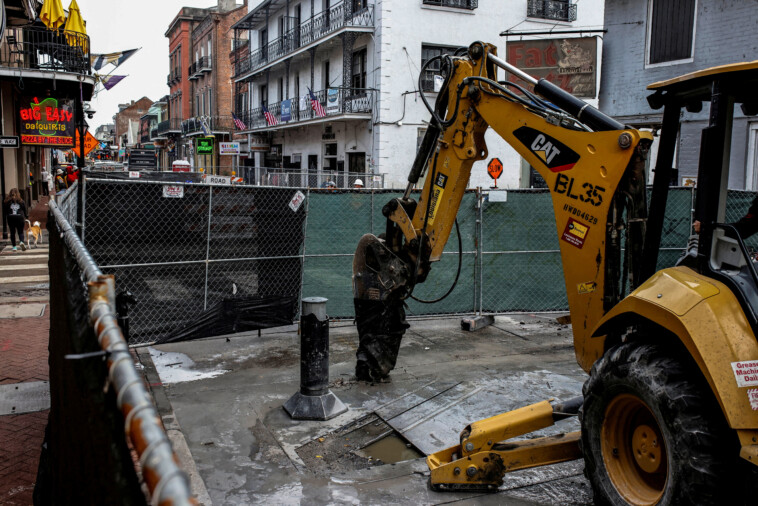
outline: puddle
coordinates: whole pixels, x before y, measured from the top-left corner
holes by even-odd
[[[373,443],[355,452],[357,455],[379,461],[386,464],[395,463],[419,458],[425,456],[418,451],[410,444],[396,434],[393,433],[376,442]]]

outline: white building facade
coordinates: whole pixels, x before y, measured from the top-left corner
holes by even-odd
[[[232,49],[235,113],[239,120],[235,140],[241,141],[243,153],[247,153],[245,178],[260,184],[319,186],[333,183],[340,187],[349,187],[359,177],[366,187],[404,188],[409,171],[430,116],[419,95],[422,89],[434,104],[434,66],[419,80],[420,69],[427,60],[479,40],[497,45],[499,55],[506,55],[506,41],[547,39],[569,38],[586,36],[603,26],[604,1],[504,0],[265,0],[251,6],[248,15],[234,25],[235,38]],[[500,159],[505,168],[497,186],[509,188],[530,187],[530,171],[519,156],[491,130],[486,136],[490,157]],[[493,182],[486,172],[487,161],[475,163],[468,187],[491,187]],[[596,64],[594,95],[586,98],[595,106],[600,74]],[[601,45],[598,41],[594,62],[600,62]],[[561,35],[531,34],[553,30]],[[510,28],[508,38],[500,34]]]

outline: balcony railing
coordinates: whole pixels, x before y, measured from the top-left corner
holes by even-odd
[[[235,128],[233,121],[231,117],[193,117],[181,122],[181,130],[184,135],[201,134],[205,134],[203,127],[204,127],[208,134],[215,132],[232,132]]]
[[[362,113],[371,113],[374,100],[374,90],[350,88],[335,88],[336,92],[330,96],[328,90],[321,90],[313,93],[324,109],[327,117],[349,114]],[[312,108],[310,99],[299,99],[295,98],[290,100],[291,109],[290,120],[284,121],[281,114],[282,102],[273,103],[266,107],[277,119],[280,125],[285,124],[292,124],[320,118]],[[263,114],[262,108],[251,109],[234,113],[243,121],[248,130],[265,129],[269,127]]]
[[[0,66],[6,67],[68,72],[82,74],[89,74],[91,69],[90,64],[90,46],[89,37],[80,33],[61,30],[57,32],[39,27],[26,26],[8,28],[5,33],[5,40],[0,49]]]
[[[157,133],[160,137],[170,133],[182,133],[181,119],[172,118],[158,123],[157,128]]]
[[[167,84],[170,86],[181,81],[181,74],[180,69],[181,68],[177,67],[173,69],[173,72],[169,73],[167,80]]]
[[[306,45],[326,37],[344,27],[355,27],[372,28],[374,23],[374,15],[373,4],[353,12],[346,12],[344,2],[342,2],[317,15],[264,46],[252,52],[237,59],[235,66],[235,77],[257,70],[271,62],[283,57]]]
[[[197,62],[194,63],[188,67],[188,79],[190,80],[194,80],[198,79],[197,64]]]
[[[423,4],[426,5],[446,7],[465,9],[472,10],[478,8],[478,0],[423,0]]]
[[[336,192],[340,189],[352,189],[356,180],[361,179],[364,189],[384,189],[385,174],[371,174],[363,172],[344,172],[327,170],[306,172],[299,169],[288,169],[261,167],[257,168],[243,167],[240,171],[240,176],[244,178],[246,184],[269,186],[302,188],[308,187],[320,192],[331,193]]]
[[[572,4],[568,1],[550,0],[528,0],[527,7],[527,16],[530,17],[546,19],[558,21],[571,22],[575,21],[577,17],[577,8],[576,4]]]
[[[196,63],[197,72],[210,72],[212,69],[212,62],[210,56],[204,56],[199,59]]]

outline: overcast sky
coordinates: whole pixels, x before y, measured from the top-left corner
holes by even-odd
[[[88,122],[93,133],[98,126],[112,122],[112,117],[118,110],[118,104],[137,100],[144,96],[154,101],[168,94],[169,90],[166,81],[169,71],[168,40],[164,35],[169,25],[182,6],[207,8],[217,4],[217,0],[131,0],[125,1],[77,0],[82,15],[87,24],[87,32],[90,38],[92,53],[106,53],[141,47],[139,51],[123,64],[114,70],[112,65],[107,66],[99,72],[129,76],[108,91],[99,86],[100,91],[90,104],[97,114]],[[67,11],[71,0],[61,0],[63,6]],[[252,0],[252,4],[257,4],[258,0]],[[243,0],[236,0],[240,5]]]

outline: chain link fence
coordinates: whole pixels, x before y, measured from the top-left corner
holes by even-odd
[[[398,191],[369,189],[358,190],[211,185],[192,183],[107,179],[86,177],[84,242],[104,272],[116,274],[121,288],[129,290],[137,300],[130,312],[130,344],[147,344],[280,325],[296,321],[300,297],[321,296],[329,298],[329,316],[337,320],[354,318],[351,277],[353,253],[360,238],[364,233],[382,234],[386,225],[380,209],[390,200],[401,195]],[[457,215],[461,237],[461,274],[450,296],[430,305],[408,299],[408,316],[451,314],[564,311],[568,309],[551,196],[547,190],[507,190],[467,191]],[[692,229],[693,188],[670,188],[659,257],[658,268],[672,267],[686,246]],[[458,242],[454,228],[441,261],[435,264],[426,282],[417,286],[413,296],[423,300],[437,299],[453,284],[458,264]],[[745,214],[754,196],[753,192],[729,191],[726,221],[735,221]],[[75,214],[76,199],[69,196],[65,200],[69,215]],[[751,250],[758,251],[758,237],[746,241]],[[289,203],[297,201],[296,211]]]

